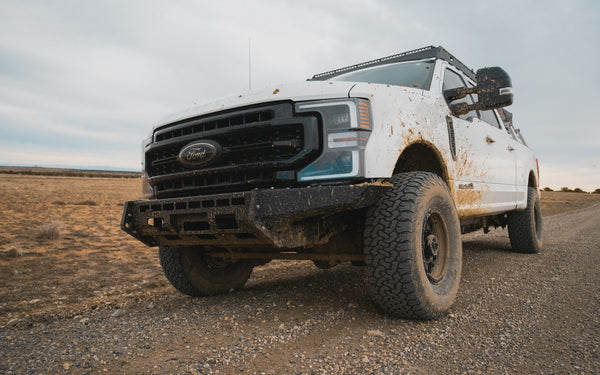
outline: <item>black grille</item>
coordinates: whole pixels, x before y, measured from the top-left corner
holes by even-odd
[[[265,110],[255,110],[244,113],[237,113],[230,116],[204,119],[201,118],[190,122],[185,121],[182,126],[175,126],[182,123],[182,122],[171,124],[170,127],[157,133],[155,137],[156,142],[193,134],[201,133],[217,129],[221,129],[259,122],[272,120],[274,115],[274,111],[267,109]],[[174,125],[173,129],[169,128]]]
[[[213,135],[210,140],[218,142],[223,149],[223,155],[210,165],[211,168],[272,161],[284,161],[293,157],[302,150],[304,130],[301,124],[286,126],[281,126],[276,129],[259,129],[247,128],[242,132],[229,132]],[[147,162],[151,167],[151,177],[180,172],[184,172],[190,168],[183,167],[178,161],[177,157],[182,147],[190,142],[184,141],[172,146],[147,153]]]
[[[158,198],[186,196],[219,192],[247,190],[256,187],[289,185],[291,181],[295,181],[295,172],[308,164],[316,158],[320,152],[320,143],[318,119],[313,116],[294,116],[292,103],[278,103],[266,107],[250,108],[185,120],[164,126],[154,132],[154,142],[146,152],[145,159],[146,170]],[[217,143],[222,147],[221,155],[204,166],[193,168],[184,166],[178,162],[178,155],[182,148],[191,143],[200,140],[209,140]]]

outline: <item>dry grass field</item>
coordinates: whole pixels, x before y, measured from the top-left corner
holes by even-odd
[[[600,203],[600,194],[579,193],[573,192],[551,192],[541,191],[541,200],[543,216],[551,216],[584,208],[594,204]]]
[[[10,174],[0,174],[0,196],[2,200],[0,222],[0,326],[32,323],[76,316],[86,311],[109,307],[116,308],[132,303],[137,303],[151,295],[175,292],[162,275],[155,250],[147,247],[121,231],[120,222],[124,201],[139,198],[139,179],[44,176],[25,176]],[[542,192],[542,209],[545,216],[575,210],[600,202],[600,194]]]
[[[118,303],[133,298],[143,298],[146,290],[157,287],[156,279],[163,283],[155,252],[120,230],[120,219],[124,201],[139,198],[139,179],[123,178],[97,178],[0,175],[0,195],[2,199],[0,234],[0,326],[19,320],[37,321],[75,315],[79,312]]]

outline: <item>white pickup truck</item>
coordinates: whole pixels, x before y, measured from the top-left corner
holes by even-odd
[[[143,143],[143,190],[145,200],[126,202],[121,225],[123,230],[150,246],[159,246],[160,262],[167,278],[178,291],[194,296],[215,294],[244,286],[254,267],[274,259],[307,259],[324,269],[346,261],[366,267],[375,300],[386,313],[401,317],[427,319],[443,315],[453,303],[459,287],[462,261],[461,233],[507,225],[512,248],[517,252],[533,253],[540,252],[542,221],[538,192],[539,174],[536,158],[512,123],[512,115],[502,108],[512,103],[513,93],[509,76],[500,68],[483,68],[475,73],[441,47],[428,47],[316,75],[308,81],[244,93],[189,109],[163,120]]]

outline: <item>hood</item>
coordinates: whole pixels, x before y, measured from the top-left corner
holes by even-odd
[[[162,118],[155,127],[157,127],[188,118],[225,110],[262,103],[287,100],[298,101],[341,98],[349,96],[349,92],[356,83],[350,82],[305,81],[300,83],[288,84],[274,86],[259,90],[255,90],[234,95],[191,107]]]

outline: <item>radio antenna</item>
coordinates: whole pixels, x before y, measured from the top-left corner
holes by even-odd
[[[251,83],[252,85],[251,76],[251,37],[249,37],[248,48],[248,72],[249,78],[248,76],[249,82],[249,90],[250,92],[252,88]]]

